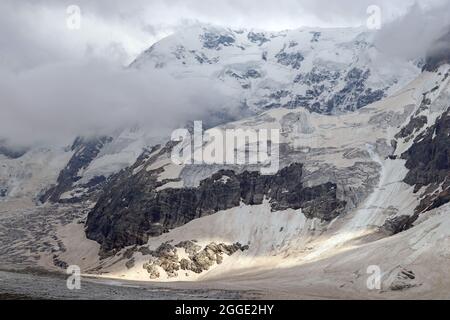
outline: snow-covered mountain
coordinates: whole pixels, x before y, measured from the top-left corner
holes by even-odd
[[[259,111],[279,107],[293,108],[302,107],[321,113],[333,113],[356,110],[391,94],[401,88],[418,74],[420,61],[408,61],[383,54],[374,45],[375,33],[363,28],[319,29],[302,28],[297,30],[278,32],[270,32],[239,30],[233,30],[209,26],[196,26],[177,33],[160,41],[141,54],[130,66],[137,68],[152,68],[163,69],[176,77],[189,79],[206,78],[219,87],[237,102],[253,111]]]
[[[160,41],[141,54],[130,66],[150,73],[157,69],[161,69],[176,78],[190,79],[207,78],[229,101],[219,106],[225,110],[211,105],[210,124],[217,124],[252,115],[274,108],[282,107],[290,109],[303,108],[317,113],[334,114],[356,110],[396,92],[420,73],[420,61],[406,61],[385,55],[374,46],[374,33],[362,28],[320,29],[305,28],[277,33],[226,29],[201,25],[181,31]],[[59,146],[57,152],[64,152],[71,157],[66,169],[54,183],[52,190],[35,191],[42,201],[50,200],[72,202],[84,197],[86,192],[92,191],[112,174],[133,164],[142,152],[163,141],[164,137],[152,137],[142,129],[132,128],[101,137],[85,137],[66,146]],[[2,186],[4,199],[13,187],[15,173],[9,173],[10,177]],[[8,158],[6,148],[3,153]]]
[[[449,66],[445,65],[435,72],[426,72],[395,95],[350,114],[330,116],[311,113],[303,109],[274,109],[255,117],[224,125],[220,129],[231,128],[257,129],[270,127],[279,129],[282,134],[280,145],[280,170],[273,177],[263,178],[249,166],[178,165],[171,162],[170,145],[156,147],[132,166],[111,179],[105,191],[89,214],[87,222],[87,236],[97,241],[105,251],[126,248],[137,253],[128,255],[134,264],[129,269],[130,276],[139,278],[147,276],[142,270],[144,262],[151,275],[158,274],[162,278],[203,279],[212,274],[221,274],[222,267],[201,259],[209,260],[203,256],[190,255],[184,269],[180,265],[184,249],[200,245],[197,251],[213,242],[238,243],[249,247],[235,259],[247,261],[240,264],[233,258],[226,267],[232,270],[252,266],[264,268],[264,263],[254,257],[275,257],[280,264],[301,264],[351,249],[385,239],[404,231],[411,236],[425,222],[432,224],[433,219],[444,219],[438,213],[448,211],[448,171],[447,115],[450,105]],[[216,271],[196,275],[199,265],[211,267]],[[430,236],[432,241],[447,237],[447,233],[440,233],[437,238]],[[413,255],[428,252],[423,247]],[[431,148],[430,152],[423,152],[423,145]],[[181,243],[177,250],[171,243]],[[189,243],[184,242],[193,239],[199,242]],[[353,263],[366,263],[361,259]],[[290,259],[281,259],[288,254]]]
[[[70,147],[35,148],[19,151],[3,147],[0,157],[0,242],[10,244],[0,248],[2,265],[10,267],[39,265],[56,271],[75,263],[86,273],[115,278],[148,281],[198,281],[199,286],[261,290],[271,297],[449,297],[450,212],[450,66],[447,60],[429,57],[422,73],[417,63],[384,56],[373,44],[373,34],[360,29],[304,29],[275,33],[233,30],[202,26],[189,29],[164,39],[142,54],[131,66],[150,73],[155,68],[165,70],[176,78],[206,77],[230,97],[231,104],[242,106],[250,116],[206,129],[205,138],[227,129],[260,130],[280,130],[279,140],[270,140],[279,150],[279,168],[271,175],[262,175],[258,165],[175,164],[171,153],[179,144],[167,138],[149,136],[144,130],[136,128],[101,137],[77,138]],[[366,283],[374,266],[381,272],[381,290],[373,290]],[[237,151],[247,148],[245,139],[236,145]]]

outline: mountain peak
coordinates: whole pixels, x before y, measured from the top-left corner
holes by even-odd
[[[173,34],[157,43],[143,53],[133,62],[132,67],[143,69],[150,73],[152,69],[163,69],[176,78],[188,78],[195,82],[197,78],[207,78],[211,83],[235,98],[235,105],[248,105],[249,109],[255,112],[278,107],[294,108],[303,107],[318,113],[332,113],[356,110],[393,93],[415,77],[421,70],[410,61],[395,61],[376,49],[373,44],[373,34],[362,28],[337,28],[331,29],[309,28],[275,32],[247,29],[235,30],[216,26],[200,24]]]

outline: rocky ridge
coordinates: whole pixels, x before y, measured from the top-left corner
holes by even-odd
[[[193,219],[238,206],[242,203],[249,205],[261,204],[265,198],[269,200],[272,210],[277,211],[288,209],[300,209],[309,218],[316,218],[326,221],[330,221],[343,212],[346,203],[338,199],[336,185],[332,183],[327,183],[308,188],[302,184],[302,164],[293,164],[282,169],[276,174],[272,176],[263,176],[258,172],[252,172],[246,171],[240,174],[230,170],[220,170],[210,177],[203,180],[197,188],[168,188],[158,191],[157,188],[165,183],[157,181],[159,170],[151,171],[142,170],[139,174],[130,176],[123,172],[111,180],[104,193],[88,216],[86,232],[88,237],[102,244],[102,248],[106,250],[137,244],[145,244],[149,236],[157,236],[171,229],[185,224]]]
[[[73,153],[73,155],[64,169],[60,173],[57,180],[56,185],[47,190],[40,198],[41,202],[45,202],[49,201],[54,202],[77,202],[82,200],[76,197],[72,197],[66,200],[63,196],[66,192],[73,190],[74,183],[81,179],[79,173],[82,169],[86,169],[92,161],[96,158],[100,151],[107,143],[111,142],[112,138],[108,137],[88,138],[78,137],[74,142],[70,149]],[[84,195],[85,189],[89,189],[90,192],[101,183],[105,181],[105,177],[101,176],[93,178],[86,184],[79,187],[77,191]]]
[[[149,274],[150,279],[158,279],[160,276],[159,268],[163,270],[170,279],[178,276],[178,272],[189,271],[199,274],[209,269],[215,264],[221,264],[223,260],[223,255],[231,256],[238,251],[244,251],[248,249],[248,246],[243,246],[239,243],[236,243],[228,245],[223,243],[210,243],[203,248],[193,241],[187,240],[179,243],[174,246],[169,243],[163,243],[154,251],[140,251],[152,256],[152,258],[142,266]],[[176,249],[184,249],[188,256],[180,259]]]

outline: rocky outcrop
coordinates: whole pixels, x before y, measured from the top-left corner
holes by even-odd
[[[201,246],[197,245],[194,241],[186,240],[188,241],[183,241],[174,246],[177,248],[184,248],[186,253],[190,255],[195,255],[201,248]]]
[[[104,250],[109,250],[136,244],[145,244],[150,236],[158,236],[169,230],[183,225],[194,219],[238,206],[242,203],[249,205],[262,204],[265,198],[269,200],[272,211],[278,211],[290,208],[302,210],[306,217],[330,221],[336,217],[344,210],[345,202],[338,199],[336,185],[332,183],[326,183],[311,187],[304,186],[302,182],[302,165],[295,163],[281,170],[273,176],[263,176],[258,172],[245,172],[238,174],[231,170],[221,170],[200,182],[198,187],[155,190],[168,181],[158,181],[158,175],[163,169],[151,171],[142,170],[139,174],[132,174],[132,169],[126,170],[112,179],[94,208],[89,214],[86,224],[86,233],[88,238],[99,242]]]
[[[408,216],[406,215],[401,215],[403,216],[399,216],[392,218],[388,218],[385,222],[381,228],[381,230],[390,236],[402,232],[411,228],[413,224],[418,217],[417,215]]]
[[[322,70],[316,67],[308,73],[304,74],[300,74],[294,79],[294,83],[306,85],[309,86],[304,95],[297,95],[285,106],[291,108],[304,107],[313,112],[329,114],[337,110],[344,111],[353,111],[380,100],[386,96],[384,88],[375,90],[367,86],[367,81],[370,75],[370,70],[365,70],[357,68],[352,68],[345,74],[336,71]],[[328,94],[339,83],[343,83],[343,88],[330,96]]]
[[[201,35],[200,37],[203,43],[203,47],[209,49],[221,50],[222,46],[223,47],[229,46],[235,43],[235,38],[230,34],[228,34],[208,31]]]
[[[423,212],[432,210],[440,207],[450,202],[450,178],[447,179],[435,192],[431,192],[425,195],[416,209],[416,212]]]
[[[415,190],[416,192],[422,187],[434,183],[442,183],[449,177],[450,171],[450,107],[436,122],[436,123],[414,140],[414,144],[402,155],[402,158],[407,160],[405,165],[410,170],[404,180],[408,184],[416,186]]]
[[[143,267],[149,274],[149,278],[152,279],[156,279],[160,277],[160,273],[157,268],[154,264],[149,262],[144,264]]]
[[[427,117],[423,116],[417,116],[419,117],[412,116],[409,121],[407,125],[402,128],[400,132],[395,135],[395,138],[398,139],[403,138],[407,143],[410,139],[412,134],[417,131],[423,128],[427,123]]]
[[[89,165],[97,156],[103,147],[112,140],[110,137],[86,138],[78,137],[70,148],[74,153],[65,168],[59,174],[56,185],[52,187],[40,198],[41,202],[67,202],[60,197],[66,192],[72,189],[76,182],[82,178],[79,175],[80,170],[86,169]],[[87,184],[80,187],[91,189],[97,185],[105,181],[105,177],[95,177]],[[71,198],[68,202],[76,201],[77,199]]]
[[[415,192],[417,192],[423,187],[428,186],[417,209],[416,207],[416,212],[428,211],[441,206],[450,201],[450,107],[436,122],[436,123],[414,139],[414,143],[401,157],[407,160],[405,166],[410,170],[404,180],[407,184],[415,186]]]
[[[271,40],[266,37],[265,33],[261,33],[249,32],[247,36],[247,37],[251,42],[256,43],[260,46],[264,44],[265,43],[270,41]]]
[[[379,90],[374,90],[366,85],[366,83],[370,75],[370,70],[365,70],[354,68],[349,71],[345,77],[345,87],[333,96],[326,104],[326,112],[329,113],[337,108],[341,110],[356,110],[374,102],[378,101],[385,97],[384,90],[378,89]]]
[[[181,242],[174,246],[167,242],[162,244],[154,251],[148,253],[153,257],[142,266],[149,274],[150,279],[156,279],[160,277],[159,267],[166,273],[169,278],[177,277],[180,270],[191,271],[198,274],[210,269],[215,264],[221,264],[223,260],[223,255],[231,256],[238,251],[244,251],[248,249],[248,245],[244,246],[239,243],[235,243],[229,245],[222,243],[217,244],[213,242],[205,246],[203,249],[193,241],[188,241]],[[178,253],[177,249],[184,249],[189,257],[180,259]]]
[[[416,277],[413,271],[403,268],[401,268],[401,269],[391,283],[389,287],[390,290],[395,291],[400,291],[408,289],[421,285],[416,282]]]
[[[276,61],[282,65],[287,66],[288,66],[294,69],[300,69],[302,61],[304,60],[304,56],[299,52],[285,52],[285,51],[284,47],[280,52],[275,55],[275,58],[278,60]]]

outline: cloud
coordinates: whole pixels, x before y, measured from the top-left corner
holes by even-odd
[[[224,107],[225,101],[209,82],[201,80],[186,82],[174,79],[162,72],[119,68],[121,67],[94,60],[83,64],[53,64],[20,73],[3,73],[0,79],[0,95],[2,99],[2,116],[0,120],[0,137],[21,145],[40,143],[64,143],[78,135],[110,134],[116,129],[140,125],[157,136],[162,136],[175,127],[184,125],[188,119],[202,119],[211,109]]]
[[[20,1],[2,0],[0,4],[0,57],[9,65],[20,67],[61,59],[82,58],[88,53],[107,58],[111,43],[118,43],[124,49],[122,53],[114,56],[123,64],[130,62],[140,52],[163,37],[189,24],[198,22],[215,24],[225,26],[277,30],[297,28],[303,26],[317,26],[324,27],[365,25],[368,15],[366,11],[369,5],[378,5],[382,10],[383,23],[387,23],[405,14],[415,0],[341,0],[337,1],[321,0],[225,0],[215,1],[213,6],[209,0],[135,0],[131,1],[113,0],[24,0]],[[82,26],[80,30],[71,31],[66,28],[67,7],[74,4],[80,7],[82,15]],[[416,0],[423,7],[435,7],[449,1],[445,0]]]
[[[28,68],[44,63],[98,57],[114,61],[123,65],[130,63],[137,55],[155,42],[179,29],[198,22],[238,28],[251,28],[273,30],[291,29],[303,26],[333,27],[365,25],[368,18],[367,8],[374,4],[381,8],[383,26],[394,22],[393,29],[406,23],[415,30],[423,27],[418,23],[414,25],[414,18],[420,18],[421,12],[407,12],[415,2],[421,11],[433,11],[443,14],[441,6],[449,3],[448,0],[348,0],[331,1],[327,0],[225,0],[215,1],[212,7],[210,0],[135,0],[131,1],[113,0],[24,0],[20,1],[4,0],[0,2],[0,66],[12,67],[17,69]],[[81,29],[74,31],[66,28],[67,7],[74,4],[80,6],[82,19]],[[442,24],[440,20],[436,19],[423,26]]]
[[[431,50],[437,39],[450,30],[450,2],[446,1],[432,7],[422,6],[416,3],[410,7],[406,14],[395,20],[385,25],[377,34],[375,42],[376,47],[390,56],[397,56],[409,59],[416,59],[420,57],[424,57],[429,50]]]
[[[229,107],[230,103],[210,84],[200,80],[196,82],[176,81],[162,72],[129,69],[125,68],[138,54],[163,37],[194,23],[201,22],[226,26],[276,30],[305,26],[319,26],[323,27],[364,25],[367,18],[366,8],[370,5],[379,5],[382,10],[383,28],[377,37],[377,46],[386,52],[414,57],[424,51],[445,22],[448,22],[448,0],[420,0],[412,8],[413,0],[342,0],[337,1],[321,0],[229,0],[215,1],[213,6],[210,0],[136,0],[132,1],[112,0],[89,1],[85,0],[25,0],[21,1],[3,0],[0,4],[0,94],[1,100],[0,139],[7,138],[17,144],[64,141],[80,134],[108,133],[117,128],[139,123],[158,133],[183,124],[186,120],[206,118],[215,108]],[[75,3],[81,8],[82,22],[80,30],[70,30],[66,27],[67,7]]]

